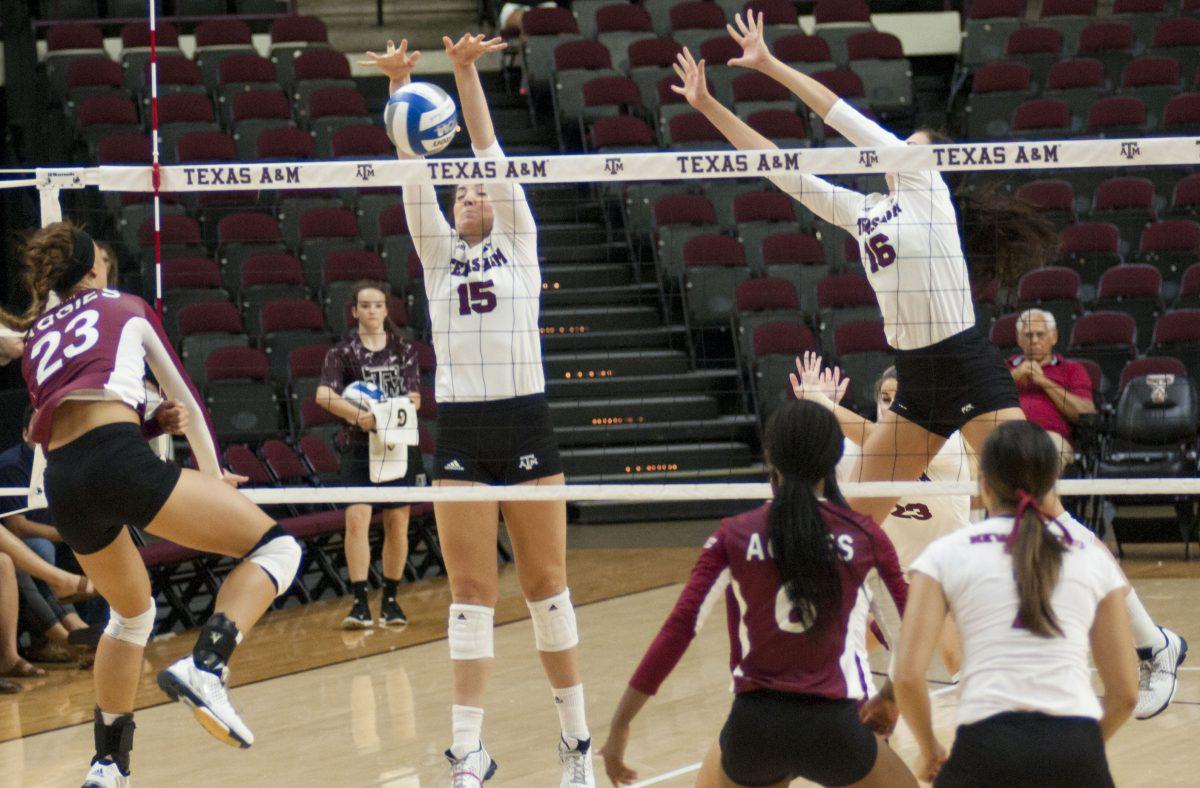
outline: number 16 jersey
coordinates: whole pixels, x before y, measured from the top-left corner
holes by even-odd
[[[406,218],[422,264],[436,358],[435,394],[438,402],[471,402],[500,400],[545,392],[539,325],[541,281],[537,249],[537,227],[520,184],[484,183],[484,189],[495,215],[491,233],[472,247],[448,224],[439,207],[432,184],[405,187],[403,196]],[[505,155],[497,142],[487,149],[475,151],[484,169]]]

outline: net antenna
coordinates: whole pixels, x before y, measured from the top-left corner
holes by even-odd
[[[162,262],[161,239],[161,200],[160,191],[161,183],[157,64],[157,25],[156,0],[147,0],[149,25],[150,59],[150,69],[151,149],[153,224],[154,265],[155,277],[155,309],[160,321],[163,316]]]

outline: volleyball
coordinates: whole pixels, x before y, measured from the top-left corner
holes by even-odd
[[[372,403],[378,402],[384,399],[383,391],[377,385],[364,381],[357,381],[346,386],[342,393],[342,397],[347,401],[363,409],[368,409]]]
[[[392,141],[400,150],[408,154],[421,156],[439,153],[448,145],[457,131],[457,109],[454,101],[442,88],[430,83],[409,83],[390,97],[384,111],[385,126]]]

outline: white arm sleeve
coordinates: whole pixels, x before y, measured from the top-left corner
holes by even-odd
[[[185,434],[200,471],[220,479],[221,471],[214,437],[210,431],[208,419],[191,386],[182,373],[173,352],[166,345],[153,326],[146,319],[134,319],[138,322],[147,364],[169,399],[179,401],[188,411],[188,426]]]
[[[448,268],[452,251],[453,231],[440,209],[435,188],[426,169],[423,183],[416,185],[404,186],[403,191],[403,202],[406,220],[423,268],[427,270],[435,268]]]
[[[502,183],[486,182],[484,188],[492,207],[494,218],[494,226],[493,233],[512,235],[518,247],[526,246],[535,249],[537,228],[522,185],[518,183]],[[485,149],[473,149],[476,157],[502,159],[505,155],[498,141]]]
[[[825,119],[826,123],[835,129],[858,147],[876,147],[905,146],[905,142],[873,121],[868,118],[844,101],[839,100],[831,109]]]
[[[838,186],[813,175],[792,173],[769,176],[771,181],[784,192],[798,201],[823,220],[852,233],[857,231],[857,220],[863,209],[865,196],[850,189]]]

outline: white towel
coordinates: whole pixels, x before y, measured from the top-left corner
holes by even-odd
[[[28,510],[36,510],[46,508],[48,504],[44,487],[44,474],[46,466],[46,459],[41,445],[35,445],[33,461],[30,476],[31,477],[27,502]]]
[[[369,448],[370,461],[369,476],[373,483],[389,482],[405,476],[408,471],[409,447],[419,444],[416,408],[407,396],[400,396],[372,403],[370,407],[376,423],[375,429],[370,433]]]

